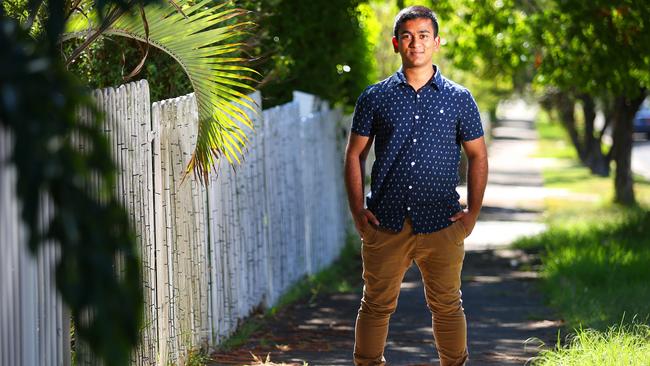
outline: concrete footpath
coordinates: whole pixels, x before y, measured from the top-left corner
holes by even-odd
[[[553,346],[561,323],[543,303],[543,299],[537,288],[538,280],[535,270],[540,263],[537,257],[507,247],[513,240],[524,235],[533,235],[544,230],[545,226],[540,222],[544,197],[551,195],[564,195],[566,192],[546,190],[542,184],[541,169],[545,161],[533,157],[537,142],[530,109],[519,103],[506,108],[510,113],[493,130],[494,138],[490,147],[490,178],[484,201],[485,205],[476,227],[465,243],[466,253],[463,271],[463,305],[467,316],[470,359],[467,365],[521,365],[536,354],[541,343]],[[352,276],[357,280],[355,292],[319,296],[311,302],[294,304],[280,312],[274,320],[255,333],[246,345],[227,353],[216,354],[214,365],[253,364],[251,353],[269,359],[277,364],[350,365],[354,341],[354,324],[361,296],[361,281],[360,272]],[[438,361],[431,330],[431,315],[425,304],[423,288],[417,266],[413,265],[406,274],[402,285],[397,309],[391,319],[385,355],[390,365],[437,365]],[[461,186],[458,191],[464,194],[465,189]]]

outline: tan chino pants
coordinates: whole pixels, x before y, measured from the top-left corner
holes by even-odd
[[[383,354],[387,335],[390,315],[395,311],[401,284],[406,271],[414,260],[421,272],[427,306],[432,314],[432,327],[435,343],[442,366],[457,366],[464,365],[468,358],[466,326],[466,320],[461,298],[461,272],[464,255],[465,228],[459,220],[448,227],[436,232],[425,234],[413,234],[411,220],[407,217],[402,231],[398,233],[369,224],[362,230],[363,294],[355,326],[354,364],[357,366],[386,365],[386,360]]]

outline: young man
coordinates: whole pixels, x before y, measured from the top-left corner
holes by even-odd
[[[433,335],[442,366],[463,365],[468,357],[465,316],[461,298],[460,277],[464,254],[464,239],[473,231],[481,206],[487,178],[487,155],[479,112],[473,97],[467,89],[445,78],[432,62],[433,54],[439,50],[438,22],[434,13],[426,7],[414,6],[401,10],[394,21],[393,50],[401,55],[402,67],[390,77],[366,88],[357,100],[345,160],[345,179],[350,207],[356,227],[361,236],[364,288],[355,328],[354,365],[385,365],[384,350],[390,315],[395,311],[401,283],[406,271],[414,260],[422,274],[427,305],[432,314]],[[461,144],[468,158],[468,208],[462,210],[457,191]],[[364,163],[374,139],[376,160],[371,171],[371,189],[364,204]]]

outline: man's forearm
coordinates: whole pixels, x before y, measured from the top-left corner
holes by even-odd
[[[364,208],[364,184],[363,179],[365,172],[365,161],[357,157],[346,155],[345,164],[345,181],[348,197],[349,209],[354,213],[359,211]]]
[[[488,170],[488,161],[487,156],[483,155],[475,157],[468,157],[467,197],[468,209],[472,215],[478,216],[482,205],[485,190],[487,182]]]

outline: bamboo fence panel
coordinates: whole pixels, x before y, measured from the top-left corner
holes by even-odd
[[[128,83],[115,88],[106,88],[93,92],[99,108],[105,112],[104,131],[108,136],[118,171],[118,183],[115,188],[115,192],[123,205],[128,211],[140,250],[145,308],[141,343],[132,356],[133,362],[140,365],[155,365],[157,361],[158,345],[156,283],[156,270],[155,253],[156,245],[154,217],[157,203],[154,196],[153,155],[152,146],[154,136],[152,132],[149,88],[146,79],[136,82]]]
[[[208,201],[210,261],[212,267],[210,284],[211,334],[213,344],[217,344],[234,331],[242,318],[246,316],[262,302],[267,291],[265,280],[268,276],[267,245],[268,219],[265,207],[264,173],[261,122],[261,112],[258,108],[257,113],[246,110],[253,123],[255,130],[248,133],[250,139],[242,164],[236,166],[235,171],[224,158],[218,162],[218,174],[211,177],[208,193]],[[257,92],[251,95],[258,105],[261,104],[261,95]]]
[[[154,195],[153,154],[153,134],[151,126],[151,115],[149,89],[146,79],[119,86],[95,90],[92,94],[97,106],[105,115],[102,128],[108,139],[112,157],[116,165],[117,173],[114,193],[120,202],[127,210],[140,252],[142,267],[144,302],[143,326],[141,330],[141,342],[132,355],[132,363],[139,365],[156,365],[158,354],[158,317],[156,293],[156,250],[155,223],[154,219],[157,202]],[[98,363],[85,344],[77,343],[77,364],[93,365]],[[74,140],[79,151],[87,148],[86,143],[78,137]],[[85,109],[78,111],[81,119],[90,120],[90,110]],[[91,185],[88,189],[99,195],[100,187]],[[118,257],[117,263],[119,268],[120,262]]]
[[[161,364],[182,362],[182,356],[192,347],[200,345],[208,332],[208,315],[207,296],[209,276],[206,219],[206,190],[196,179],[188,178],[181,184],[182,177],[193,150],[196,139],[198,114],[193,94],[153,104],[152,110],[154,125],[160,134],[159,155],[161,178],[161,188],[162,213],[159,228],[162,232],[158,244],[158,264],[160,268],[157,286],[159,309]]]

